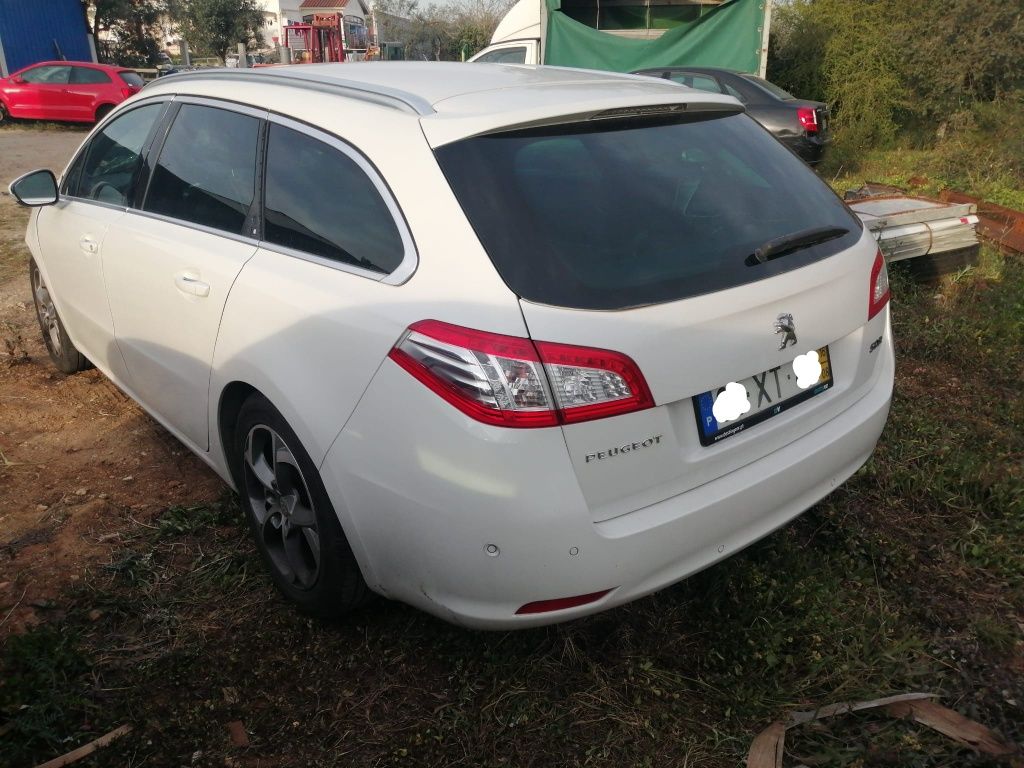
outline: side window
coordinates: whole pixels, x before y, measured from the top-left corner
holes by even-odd
[[[404,246],[393,216],[374,184],[357,162],[337,149],[304,134],[272,123],[269,135],[265,199],[264,241],[383,273],[391,273],[404,258]]]
[[[84,152],[80,155],[68,176],[68,194],[78,197],[118,205],[128,205],[139,170],[141,153],[148,137],[164,107],[164,103],[153,103],[133,109],[117,117],[92,139]]]
[[[701,74],[680,72],[673,72],[669,78],[674,81],[695,89],[716,93],[722,92],[717,82],[713,77]]]
[[[257,155],[260,119],[223,109],[184,103],[174,120],[157,161],[144,205],[145,210],[216,229],[240,234],[254,199]]]
[[[23,73],[21,76],[24,81],[29,83],[44,84],[68,84],[71,67],[59,65],[47,65],[34,68]]]
[[[74,84],[107,84],[111,83],[110,77],[104,72],[100,70],[89,68],[76,66],[71,68],[69,83]]]
[[[476,59],[474,63],[494,63],[525,64],[527,51],[525,46],[504,48],[492,51]]]

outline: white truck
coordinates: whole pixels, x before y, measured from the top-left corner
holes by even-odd
[[[654,67],[681,65],[723,67],[765,76],[772,0],[519,0],[499,23],[488,46],[468,61],[519,64],[546,64],[625,72]]]

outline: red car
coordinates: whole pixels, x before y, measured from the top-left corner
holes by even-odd
[[[38,63],[23,69],[0,81],[0,124],[9,117],[93,123],[101,119],[115,106],[141,90],[144,84],[140,75],[130,69],[87,62],[51,61]]]

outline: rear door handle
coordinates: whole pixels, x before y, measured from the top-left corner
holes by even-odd
[[[210,286],[208,283],[201,281],[195,273],[189,272],[182,272],[175,275],[174,279],[176,287],[182,292],[189,295],[200,297],[207,297],[210,292]]]
[[[86,254],[97,254],[99,246],[97,242],[89,235],[83,235],[79,240],[80,247]]]

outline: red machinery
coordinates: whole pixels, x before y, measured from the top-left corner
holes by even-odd
[[[315,63],[340,62],[345,60],[344,42],[340,14],[315,14],[311,23],[293,23],[285,27],[285,44],[293,51],[293,63]]]

